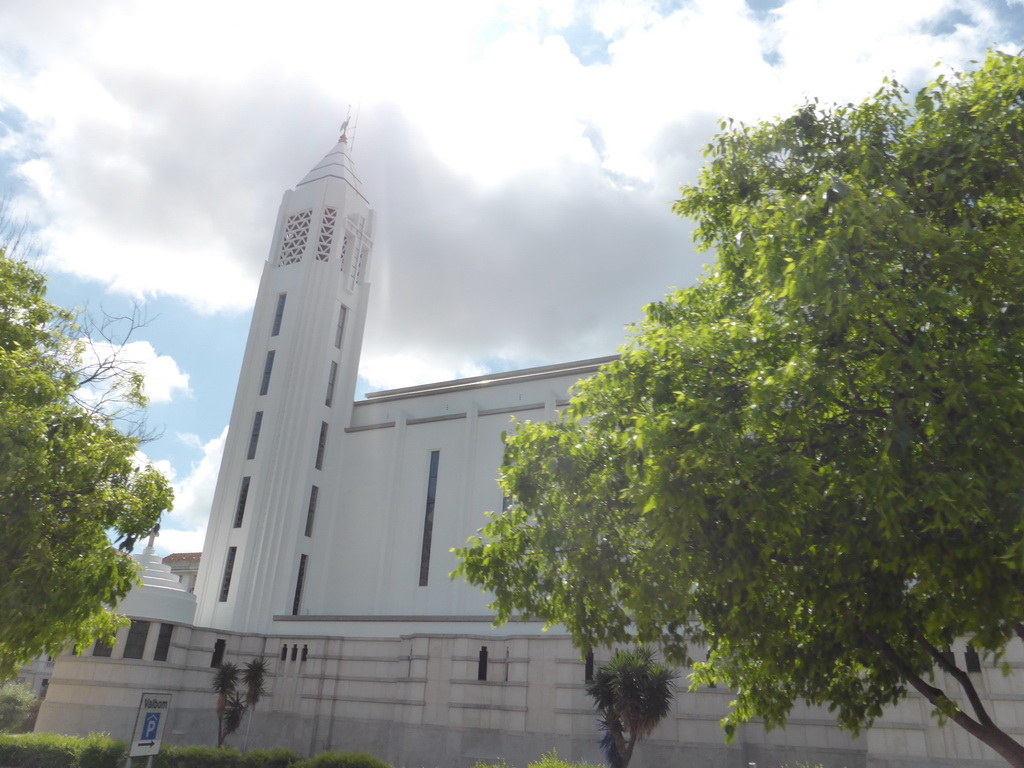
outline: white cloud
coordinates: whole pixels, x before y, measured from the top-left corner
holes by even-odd
[[[171,356],[158,354],[149,341],[137,341],[118,346],[105,341],[91,340],[85,349],[84,363],[88,367],[92,364],[103,365],[104,361],[117,360],[116,365],[120,368],[141,373],[144,379],[144,394],[152,403],[163,403],[171,401],[176,393],[190,395],[189,375],[180,370],[176,361]],[[104,394],[102,382],[97,392],[95,387],[88,399],[96,399]]]
[[[161,531],[155,546],[160,553],[201,551],[214,494],[224,446],[228,430],[226,426],[217,437],[201,445],[203,453],[201,459],[192,465],[188,474],[179,481],[167,462],[154,462],[172,481],[175,497],[173,510],[165,515],[161,525]],[[185,444],[194,445],[193,436],[185,436]]]
[[[398,118],[416,128],[407,138],[472,189],[494,189],[533,173],[559,180],[566,164],[606,170],[623,187],[649,183],[663,201],[684,178],[670,179],[661,163],[666,134],[688,144],[676,149],[695,158],[708,136],[709,115],[751,120],[788,110],[807,96],[842,101],[868,96],[885,73],[920,80],[937,58],[959,61],[1002,39],[994,6],[980,0],[864,0],[789,0],[771,12],[754,14],[742,0],[694,0],[669,6],[644,0],[606,0],[602,3],[449,1],[442,6],[401,3],[402,24],[395,25],[396,4],[389,2],[330,4],[297,1],[284,13],[266,4],[188,0],[172,5],[110,0],[76,8],[44,2],[24,3],[6,19],[0,38],[10,52],[0,72],[0,106],[10,105],[25,117],[18,147],[6,136],[3,149],[20,160],[20,173],[44,201],[44,226],[54,266],[135,296],[178,295],[203,312],[248,308],[270,235],[277,189],[299,178],[317,159],[317,141],[326,149],[347,102],[363,104],[355,136],[357,160],[370,132],[383,130],[385,105],[397,105]],[[557,29],[589,24],[610,40],[608,62],[584,67]],[[437,209],[441,195],[418,201],[439,229],[454,223]],[[415,163],[389,170],[392,185],[417,172]],[[952,9],[964,15],[952,31],[934,26]],[[416,213],[402,209],[390,211],[392,227]],[[581,191],[559,184],[563,197]],[[695,126],[684,134],[672,129],[678,124]]]
[[[160,556],[165,556],[172,553],[195,552],[202,552],[205,539],[206,525],[194,530],[186,530],[161,527],[161,531],[155,542],[154,548]]]
[[[295,183],[330,148],[348,103],[357,111],[353,154],[371,201],[380,213],[363,375],[386,387],[471,374],[498,360],[523,365],[611,353],[624,338],[623,327],[671,286],[692,283],[708,257],[693,254],[687,227],[667,211],[679,184],[694,180],[718,116],[753,121],[788,112],[807,97],[840,102],[866,98],[889,73],[913,85],[931,76],[935,60],[957,63],[982,54],[986,45],[1014,42],[1004,4],[990,0],[788,0],[758,13],[742,0],[603,0],[599,2],[450,0],[441,4],[295,0],[285,13],[265,3],[109,0],[75,6],[42,0],[8,9],[0,36],[0,109],[9,108],[16,128],[0,137],[0,150],[29,186],[54,268],[100,281],[112,290],[139,297],[176,296],[205,313],[249,308],[269,245],[280,189]],[[572,27],[609,44],[599,63],[585,63],[574,54]],[[187,390],[181,372],[168,367],[152,385],[154,401]]]
[[[430,364],[430,356],[418,350],[401,353],[370,356],[363,361],[360,367],[360,375],[365,381],[368,391],[374,391],[405,386],[412,386],[457,378],[463,378],[481,375],[487,372],[485,368],[468,360],[456,365],[453,373],[450,360],[440,364]]]
[[[226,426],[218,437],[212,439],[203,445],[203,454],[201,459],[192,465],[189,474],[180,480],[174,479],[175,503],[169,520],[194,528],[201,526],[204,528],[210,512],[228,428]]]

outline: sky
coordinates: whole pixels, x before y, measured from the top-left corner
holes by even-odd
[[[1018,53],[1024,37],[1024,0],[451,0],[243,1],[6,0],[0,33],[0,192],[33,236],[36,264],[50,275],[50,300],[97,315],[139,313],[145,320],[123,353],[147,378],[149,440],[141,451],[174,481],[176,501],[157,542],[158,553],[200,551],[262,264],[267,257],[280,200],[335,144],[341,122],[351,114],[350,148],[366,194],[378,213],[370,307],[357,393],[615,353],[646,304],[696,281],[714,255],[695,253],[691,225],[670,211],[681,185],[694,183],[721,118],[752,122],[790,113],[809,98],[824,104],[862,101],[891,76],[914,90],[942,71],[969,66],[990,48]]]

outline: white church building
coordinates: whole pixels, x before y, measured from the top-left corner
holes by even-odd
[[[612,358],[600,358],[375,393],[353,401],[371,282],[376,216],[354,171],[345,136],[292,190],[285,192],[256,302],[194,595],[148,550],[139,557],[146,581],[118,608],[133,620],[114,644],[56,658],[36,729],[69,733],[105,732],[129,740],[142,691],[173,694],[164,740],[177,744],[217,743],[211,668],[224,660],[242,663],[260,655],[270,662],[268,694],[254,713],[249,747],[283,746],[307,755],[330,749],[365,750],[397,766],[469,766],[479,760],[522,766],[554,748],[560,757],[601,763],[595,714],[583,687],[588,674],[612,655],[607,649],[583,660],[565,634],[528,620],[494,628],[486,594],[447,575],[456,567],[452,551],[484,523],[484,511],[503,508],[496,480],[510,419],[552,419],[567,402],[572,385]],[[757,721],[742,727],[729,747],[718,724],[733,696],[723,689],[688,690],[684,669],[673,713],[633,757],[636,766],[768,767],[807,762],[833,768],[908,768],[1003,765],[994,753],[953,725],[939,727],[926,700],[913,695],[858,739],[839,730],[828,711],[809,707],[794,710],[787,728],[766,733]],[[1024,735],[1024,695],[1019,678],[985,667],[973,676],[996,717],[1017,739]],[[1024,666],[1024,648],[1013,647],[1008,661]]]

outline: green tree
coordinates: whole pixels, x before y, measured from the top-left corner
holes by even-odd
[[[44,653],[55,654],[71,642],[87,647],[97,635],[111,637],[119,622],[111,610],[136,582],[136,565],[127,554],[109,545],[110,530],[129,542],[151,530],[173,498],[168,481],[152,467],[138,467],[136,456],[141,438],[120,432],[114,417],[94,402],[91,406],[82,400],[82,385],[102,383],[124,406],[142,408],[141,378],[110,357],[90,366],[83,358],[87,345],[72,315],[45,300],[45,278],[25,264],[5,256],[0,247],[0,551],[0,680],[12,678],[21,665]]]
[[[243,750],[247,749],[248,738],[256,706],[266,692],[265,682],[270,667],[264,657],[257,657],[246,663],[241,675],[241,681],[245,689],[245,700],[246,708],[249,712]]]
[[[8,683],[0,686],[0,732],[23,732],[37,702],[37,698],[29,686],[13,683]]]
[[[269,667],[264,657],[255,657],[240,669],[235,663],[226,662],[219,665],[214,669],[211,686],[217,698],[216,707],[218,722],[218,746],[223,746],[227,737],[239,729],[247,711],[250,716],[249,723],[251,727],[251,718],[257,704],[266,693],[265,683]],[[245,736],[245,745],[248,740],[248,727]]]
[[[658,724],[670,713],[674,691],[675,669],[655,661],[653,650],[645,645],[633,649],[616,651],[611,661],[597,670],[592,681],[587,684],[587,693],[593,700],[600,715],[599,725],[603,732],[602,747],[612,768],[628,768],[636,742],[650,735]]]
[[[218,665],[214,670],[211,685],[213,691],[216,696],[216,709],[218,721],[218,747],[222,747],[226,738],[240,726],[244,710],[244,704],[237,689],[241,672],[235,663],[225,662]]]
[[[994,52],[972,71],[938,79],[913,98],[891,81],[863,104],[824,108],[810,103],[790,117],[753,126],[724,124],[697,185],[683,189],[675,211],[696,220],[698,245],[718,252],[704,280],[649,307],[618,360],[581,385],[563,419],[553,423],[522,425],[508,440],[502,484],[515,503],[463,549],[457,574],[493,592],[499,621],[520,613],[564,624],[581,647],[627,641],[658,642],[673,661],[684,662],[692,643],[708,644],[709,660],[695,664],[694,683],[723,682],[738,691],[725,731],[757,715],[769,728],[782,725],[797,700],[827,705],[850,731],[867,727],[911,688],[1015,766],[1024,766],[1024,749],[993,722],[967,672],[943,651],[965,637],[981,655],[999,661],[1012,638],[1024,636],[1024,326],[1024,60]]]

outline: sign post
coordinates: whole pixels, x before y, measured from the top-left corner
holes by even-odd
[[[152,756],[159,753],[162,734],[168,715],[171,699],[171,694],[165,693],[147,693],[142,694],[132,739],[129,750],[129,757],[128,764],[129,768],[133,757],[148,756],[147,766],[152,763]]]

